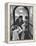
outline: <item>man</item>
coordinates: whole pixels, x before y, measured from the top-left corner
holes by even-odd
[[[20,17],[16,20],[15,24],[21,28],[19,32],[20,32],[19,35],[19,40],[21,40],[22,32],[23,27],[21,26],[24,22],[23,21],[23,17],[22,16],[18,16]]]

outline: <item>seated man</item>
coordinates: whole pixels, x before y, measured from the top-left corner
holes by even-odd
[[[21,40],[21,38],[25,36],[23,35],[24,33],[23,34],[24,30],[24,25],[23,27],[24,23],[22,17],[23,16],[19,16],[15,23],[16,26],[13,27],[13,29],[11,28],[13,32],[13,40],[17,40],[17,39]],[[23,39],[24,39],[25,38],[23,38]]]
[[[19,40],[21,40],[22,35],[25,36],[23,34],[25,33],[22,33],[24,29],[24,26],[21,26],[24,24],[23,19],[23,17],[21,16],[19,16],[15,23],[15,24],[21,28],[19,32],[20,32],[19,35]]]

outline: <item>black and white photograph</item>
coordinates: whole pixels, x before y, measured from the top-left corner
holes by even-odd
[[[24,40],[33,40],[33,7],[32,6],[28,6],[16,5],[10,5],[10,39],[11,41]]]

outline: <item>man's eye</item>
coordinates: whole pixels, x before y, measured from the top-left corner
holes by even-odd
[[[28,16],[25,16],[25,19],[28,19]]]

